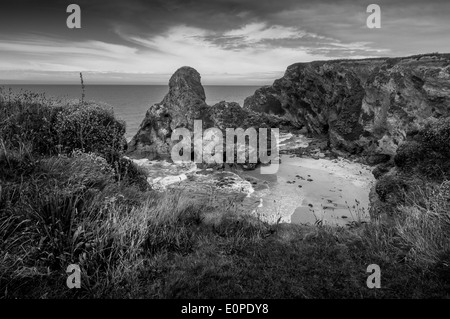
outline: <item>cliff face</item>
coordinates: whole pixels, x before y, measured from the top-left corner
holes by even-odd
[[[418,129],[430,118],[439,118],[450,114],[450,55],[432,54],[405,58],[384,58],[378,59],[326,61],[294,64],[288,67],[283,77],[275,81],[273,85],[258,89],[254,95],[245,100],[244,108],[254,111],[279,115],[290,121],[292,125],[299,128],[304,127],[311,133],[327,135],[333,148],[368,156],[369,162],[375,163],[385,160],[394,155],[398,145],[405,139],[407,133]]]

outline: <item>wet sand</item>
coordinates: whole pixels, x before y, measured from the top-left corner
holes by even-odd
[[[332,160],[326,159],[299,158],[288,155],[281,155],[281,162],[278,172],[272,175],[261,175],[259,169],[244,174],[269,183],[269,189],[259,191],[257,190],[252,194],[252,198],[259,198],[260,204],[256,212],[264,219],[270,222],[275,222],[279,219],[283,222],[288,222],[300,224],[304,223],[313,224],[319,221],[326,224],[343,225],[353,221],[368,220],[369,194],[374,178],[369,167],[343,159]]]

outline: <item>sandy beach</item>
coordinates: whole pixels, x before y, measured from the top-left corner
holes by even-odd
[[[314,223],[320,220],[324,223],[338,225],[343,225],[353,221],[369,219],[368,211],[369,205],[369,192],[374,180],[370,167],[343,159],[330,160],[325,159],[300,158],[282,154],[280,167],[278,173],[273,175],[261,175],[259,169],[245,174],[268,182],[270,188],[254,192],[251,197],[260,197],[261,206],[257,208],[257,212],[262,218],[272,222],[279,219],[283,222],[300,223]]]
[[[168,188],[178,188],[188,192],[192,198],[211,198],[213,192],[216,201],[221,203],[225,200],[235,202],[243,212],[252,213],[270,223],[283,222],[301,224],[313,224],[320,221],[322,224],[343,225],[353,221],[368,220],[369,196],[370,189],[375,180],[370,167],[341,158],[337,159],[297,157],[296,155],[280,155],[281,162],[277,174],[261,174],[261,167],[252,171],[234,172],[206,170],[198,169],[194,163],[188,163],[180,165],[163,161],[135,160],[135,163],[147,170],[148,182],[162,191]],[[280,135],[280,149],[285,150],[308,146],[309,139],[301,135],[293,135],[289,133]]]

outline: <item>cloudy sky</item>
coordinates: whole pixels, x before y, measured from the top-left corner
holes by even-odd
[[[185,65],[194,66],[201,74],[203,84],[264,85],[283,75],[287,66],[293,63],[341,58],[359,58],[385,56],[403,56],[431,52],[450,52],[450,0],[369,0],[365,1],[337,0],[159,0],[154,1],[134,0],[119,1],[111,0],[89,1],[85,0],[51,1],[2,0],[0,11],[0,83],[79,83],[78,72],[82,71],[86,81],[90,83],[145,84],[167,84],[169,76],[178,68]],[[366,7],[373,2],[381,6],[381,29],[368,29]],[[81,29],[68,29],[66,8],[71,2],[81,6]]]

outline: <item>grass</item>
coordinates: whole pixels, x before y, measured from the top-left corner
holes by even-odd
[[[150,190],[143,186],[144,173],[121,157],[120,149],[115,148],[117,136],[102,135],[110,139],[99,152],[82,150],[69,143],[59,149],[51,147],[43,149],[29,121],[52,113],[51,107],[61,108],[66,106],[43,99],[28,99],[3,94],[0,99],[0,114],[8,114],[1,119],[0,156],[0,298],[442,298],[449,297],[449,182],[421,185],[404,195],[405,200],[396,207],[392,222],[356,223],[353,228],[264,223],[256,217],[241,212],[232,200],[217,204],[213,194],[206,200],[199,200],[182,190],[161,193]],[[81,289],[67,289],[65,268],[74,263],[81,267]],[[367,289],[367,266],[375,263],[381,267],[381,289]],[[65,127],[77,133],[76,118]],[[83,139],[83,145],[96,142],[95,138]],[[55,132],[48,126],[49,138],[53,140]],[[81,108],[69,106],[67,110],[79,112]],[[107,127],[110,121],[103,122]]]
[[[450,213],[449,190],[450,182],[446,181],[433,187],[424,188],[419,188],[409,194],[419,194],[419,198],[408,196],[406,205],[400,205],[399,210],[402,217],[396,220],[396,228],[405,245],[410,248],[406,257],[424,269],[439,263],[444,263],[448,267],[450,263]]]

